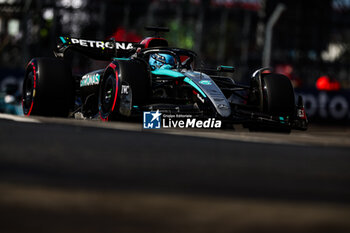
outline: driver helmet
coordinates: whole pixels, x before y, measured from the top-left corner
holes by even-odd
[[[155,53],[151,55],[149,59],[149,63],[152,69],[170,69],[174,68],[175,64],[175,60],[173,56],[168,54],[160,53]]]

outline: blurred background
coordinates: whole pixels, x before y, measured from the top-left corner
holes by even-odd
[[[350,45],[350,0],[310,0],[306,1],[268,0],[104,0],[97,1],[82,0],[0,0],[0,112],[21,113],[19,102],[25,64],[33,57],[44,56],[52,56],[57,37],[61,35],[94,39],[108,39],[113,37],[118,41],[138,41],[151,34],[144,30],[144,26],[164,26],[170,28],[170,33],[165,35],[171,46],[191,49],[198,53],[202,64],[211,67],[221,64],[236,66],[237,72],[233,75],[236,81],[247,83],[254,70],[264,66],[272,67],[277,72],[287,75],[292,81],[297,93],[304,97],[306,110],[312,121],[348,124],[350,116]],[[72,61],[73,73],[83,73],[95,68],[100,64],[83,57],[75,56]]]
[[[350,109],[350,0],[88,0],[0,0],[0,112],[21,115],[21,92],[25,66],[32,57],[52,56],[59,35],[100,40],[114,38],[119,41],[139,41],[152,33],[145,31],[144,26],[170,27],[170,32],[164,35],[171,46],[194,50],[200,56],[200,64],[213,68],[220,64],[236,66],[235,81],[248,84],[252,73],[260,67],[268,66],[290,78],[298,95],[303,95],[306,111],[311,122],[323,126],[310,128],[306,133],[280,134],[266,134],[237,131],[202,132],[161,134],[125,128],[118,128],[118,122],[109,124],[112,128],[104,130],[102,122],[75,121],[71,125],[48,118],[41,124],[0,121],[0,233],[37,232],[67,233],[116,232],[217,232],[250,232],[319,233],[350,232],[350,182],[349,131]],[[103,63],[75,55],[71,57],[73,73],[82,73],[104,67]]]

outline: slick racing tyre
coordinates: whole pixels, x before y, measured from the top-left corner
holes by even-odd
[[[106,69],[100,83],[99,98],[99,112],[102,120],[107,121],[121,119],[131,116],[133,106],[142,106],[149,100],[151,93],[151,79],[147,64],[143,60],[135,59],[130,60],[121,60],[112,62]]]
[[[70,67],[62,60],[51,58],[34,58],[27,64],[23,86],[22,101],[24,114],[28,116],[31,115],[45,116],[66,117],[68,116],[70,108],[74,103],[74,85]]]
[[[295,108],[295,102],[294,91],[292,85],[290,81],[286,76],[279,74],[271,73],[263,74],[261,80],[261,88],[260,92],[262,97],[262,101],[260,101],[259,108],[262,112],[268,115],[278,117],[283,120],[287,120],[291,121],[294,116]],[[291,133],[291,126],[287,124],[282,123],[277,125],[273,124],[264,124],[258,122],[254,123],[249,123],[244,125],[249,128],[250,131],[271,131],[276,132]],[[254,98],[259,100],[261,98]],[[253,102],[256,104],[258,102]]]
[[[262,79],[263,99],[263,111],[268,114],[276,116],[290,117],[294,117],[295,105],[295,99],[293,87],[289,79],[285,75],[270,73],[272,74],[265,74]]]

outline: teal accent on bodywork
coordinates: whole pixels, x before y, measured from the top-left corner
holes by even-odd
[[[112,59],[117,60],[130,60],[130,58],[119,58],[115,57]]]
[[[134,105],[133,108],[139,108],[139,106]]]
[[[222,72],[234,72],[235,70],[236,69],[232,66],[225,66],[221,65],[217,67],[217,71]]]
[[[184,79],[184,83],[185,82],[189,84],[195,88],[203,97],[206,97],[205,93],[199,88],[197,84],[192,81],[192,80],[187,77]]]
[[[232,66],[222,66],[224,65],[220,66],[224,68],[229,68],[234,69],[234,67]]]
[[[284,124],[286,123],[284,117],[279,117],[279,119],[283,125]]]
[[[176,71],[165,69],[158,69],[150,72],[155,75],[168,76],[175,78],[177,78],[186,77],[181,73]]]
[[[62,37],[60,37],[61,40],[64,44],[67,43],[65,39]]]

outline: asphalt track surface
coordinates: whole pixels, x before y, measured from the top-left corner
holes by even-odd
[[[349,128],[321,127],[312,126],[308,132],[293,132],[289,134],[263,133],[251,133],[237,126],[235,130],[187,130],[183,129],[161,130],[143,130],[141,124],[129,123],[111,123],[49,118],[23,118],[0,114],[0,121],[0,232],[350,232],[350,132]]]

